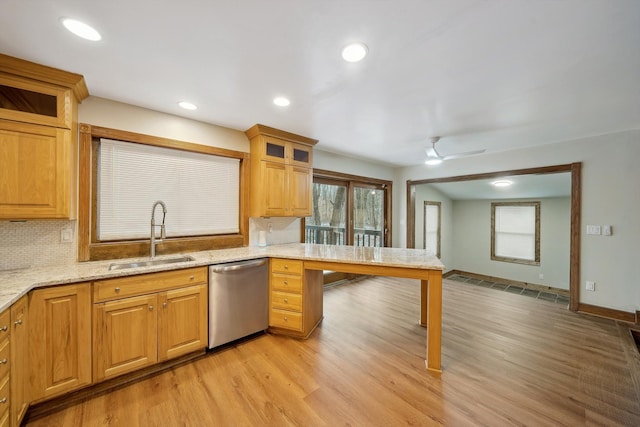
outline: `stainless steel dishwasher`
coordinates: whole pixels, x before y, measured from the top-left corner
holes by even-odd
[[[268,329],[268,259],[253,260],[213,265],[209,266],[209,338],[208,347],[213,348],[264,330]]]

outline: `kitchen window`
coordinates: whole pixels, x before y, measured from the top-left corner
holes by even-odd
[[[492,202],[491,207],[491,260],[534,265],[540,265],[540,202]]]
[[[248,154],[224,149],[81,124],[80,153],[80,202],[78,231],[79,261],[144,256],[149,254],[151,206],[160,199],[167,205],[166,224],[167,238],[157,246],[158,254],[235,247],[247,244],[248,217],[246,213],[248,189],[242,187],[248,183]],[[156,221],[163,216],[159,208],[156,213]]]
[[[424,221],[424,237],[423,235],[424,248],[430,251],[439,258],[441,257],[441,217],[440,213],[441,209],[441,202],[429,201],[424,201],[424,216],[423,214]]]

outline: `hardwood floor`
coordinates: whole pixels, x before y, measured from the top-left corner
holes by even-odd
[[[580,426],[585,425],[640,426],[640,404],[629,364],[629,340],[621,335],[626,329],[612,321],[569,312],[562,305],[444,279],[443,310],[443,375],[428,374],[424,365],[426,331],[418,325],[420,281],[378,277],[326,289],[324,297],[325,320],[306,342],[267,334],[210,354],[197,361],[88,400],[45,417],[27,422],[29,426],[348,426],[444,425],[459,426],[482,425]]]

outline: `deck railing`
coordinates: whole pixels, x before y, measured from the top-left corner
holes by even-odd
[[[313,225],[306,225],[305,235],[305,242],[310,243],[325,244],[346,245],[346,231],[344,227],[319,226]],[[354,246],[358,246],[379,247],[383,246],[383,234],[381,230],[360,229],[356,228],[354,231]]]

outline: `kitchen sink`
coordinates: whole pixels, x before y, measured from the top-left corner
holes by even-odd
[[[144,261],[138,261],[126,263],[113,263],[109,265],[108,270],[117,270],[135,268],[146,267],[160,265],[169,264],[192,261],[195,259],[190,256],[180,256],[180,257],[161,259],[155,259]]]

